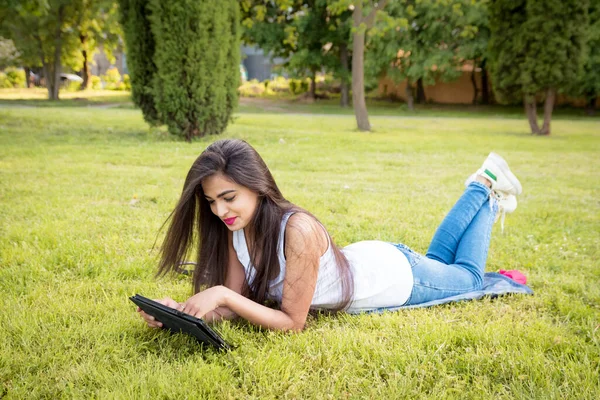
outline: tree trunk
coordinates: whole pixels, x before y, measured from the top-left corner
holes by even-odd
[[[358,129],[364,131],[370,131],[371,127],[369,122],[365,99],[364,74],[365,29],[371,28],[374,23],[377,11],[382,10],[386,5],[389,0],[379,0],[376,4],[370,11],[368,16],[363,18],[362,1],[358,1],[354,2],[353,19],[353,41],[352,64],[352,94],[354,111],[357,122]]]
[[[344,108],[350,107],[349,106],[349,91],[350,93],[349,87],[349,83],[342,80],[341,85],[341,89],[340,106]]]
[[[355,29],[353,36],[352,78],[352,92],[353,106],[358,129],[362,131],[370,131],[371,127],[369,121],[365,98],[364,77],[364,65],[365,31],[360,26],[362,22],[362,1],[357,1],[353,13],[353,25]]]
[[[417,103],[420,104],[425,104],[426,102],[426,97],[424,89],[422,77],[417,80]]]
[[[556,93],[555,89],[551,88],[547,90],[546,97],[544,105],[544,120],[542,128],[540,132],[541,135],[550,135],[551,131],[551,120],[553,108],[555,101]]]
[[[49,100],[59,100],[60,77],[61,71],[61,58],[60,49],[61,45],[57,45],[54,57],[52,64],[48,64],[49,69],[46,75],[48,91],[49,95]]]
[[[526,114],[528,118],[529,124],[531,129],[531,133],[535,135],[540,133],[540,131],[537,120],[537,114],[536,107],[535,96],[531,95],[532,96],[524,95],[524,105]]]
[[[487,105],[491,103],[490,99],[489,84],[488,75],[486,67],[486,60],[484,59],[481,63],[480,65],[481,69],[481,104],[483,104]]]
[[[414,105],[413,88],[412,84],[407,80],[405,91],[406,99],[407,104],[410,111],[414,111]]]
[[[90,83],[89,76],[89,68],[88,53],[86,47],[86,36],[80,34],[80,39],[82,47],[83,64],[82,73],[83,82],[81,83],[80,90],[84,90],[88,88]]]
[[[595,114],[595,107],[597,100],[597,96],[596,96],[592,94],[592,95],[587,98],[589,98],[588,102],[586,106],[586,113],[591,116]]]
[[[44,72],[46,80],[46,84],[48,92],[48,100],[59,100],[60,68],[56,66],[56,62],[50,64],[46,63],[44,66]]]
[[[46,78],[46,83],[48,91],[48,100],[59,100],[60,72],[61,74],[61,55],[62,41],[61,28],[65,6],[61,5],[58,10],[57,27],[54,37],[55,44],[54,51],[54,56],[50,63],[43,62]]]
[[[28,67],[24,67],[24,70],[26,78],[26,86],[27,88],[31,88],[31,80],[30,82],[31,74],[31,69]]]
[[[340,106],[345,108],[349,106],[349,97],[348,68],[348,48],[346,43],[342,43],[340,46],[340,60],[342,71],[341,85],[341,89]]]
[[[470,78],[471,78],[471,82],[473,87],[473,95],[472,104],[476,106],[477,103],[479,92],[476,79],[476,62],[477,61],[473,60],[473,67]]]
[[[310,94],[310,98],[314,101],[316,98],[316,73],[315,71],[311,71],[311,75],[310,80],[311,78]]]

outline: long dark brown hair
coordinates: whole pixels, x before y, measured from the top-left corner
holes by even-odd
[[[197,246],[197,261],[193,276],[193,289],[195,294],[205,286],[210,287],[225,284],[228,267],[228,229],[218,216],[213,214],[204,194],[201,183],[206,178],[215,174],[221,173],[237,184],[245,187],[258,194],[258,205],[251,222],[253,243],[250,253],[251,262],[256,271],[253,281],[246,283],[242,294],[254,301],[262,303],[266,300],[269,288],[269,282],[280,274],[280,266],[278,256],[278,244],[282,218],[288,212],[301,212],[313,216],[305,210],[291,203],[284,198],[264,161],[252,146],[241,140],[219,140],[208,146],[195,161],[187,175],[180,199],[174,210],[165,223],[170,222],[161,250],[158,275],[178,270],[181,263],[185,261],[193,248]],[[342,299],[335,309],[340,310],[348,306],[353,296],[353,280],[347,259],[329,236],[331,247],[334,253],[340,278],[342,293]]]

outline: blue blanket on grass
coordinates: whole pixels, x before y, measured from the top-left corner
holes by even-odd
[[[484,275],[483,287],[479,290],[465,293],[445,298],[414,305],[390,307],[384,307],[366,311],[368,313],[380,313],[386,311],[393,311],[403,309],[429,307],[454,302],[469,300],[477,300],[487,296],[494,298],[495,297],[508,294],[533,294],[533,290],[527,286],[519,283],[501,274],[487,271]]]

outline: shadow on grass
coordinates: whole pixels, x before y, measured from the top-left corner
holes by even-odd
[[[525,115],[521,106],[487,105],[443,104],[431,104],[415,105],[415,110],[410,111],[405,103],[379,99],[368,98],[367,105],[369,116],[390,116],[422,118],[435,117],[460,118],[491,118],[524,119]],[[257,98],[241,98],[237,109],[238,113],[292,113],[325,115],[329,114],[342,115],[355,115],[352,107],[340,107],[338,98],[322,99],[312,102],[308,102],[300,100]],[[562,119],[584,119],[591,120],[600,119],[600,112],[590,116],[584,109],[567,106],[561,106],[554,109],[553,120]]]
[[[491,118],[524,119],[525,115],[521,106],[486,105],[452,104],[417,104],[414,111],[409,110],[406,103],[374,98],[367,98],[367,105],[369,116],[407,117],[422,118],[436,117],[449,118]],[[6,89],[0,91],[0,107],[67,108],[89,107],[98,108],[136,109],[128,92],[93,91],[89,92],[68,92],[61,94],[62,99],[54,101],[48,100],[42,96],[39,90],[30,92],[23,90],[14,92]],[[352,106],[342,108],[339,104],[339,98],[334,97],[312,101],[308,101],[304,98],[291,99],[287,98],[240,98],[236,113],[263,114],[276,113],[330,115],[355,115]],[[566,106],[559,106],[554,109],[553,120],[567,119],[600,120],[600,113],[589,114],[585,109]],[[542,114],[537,117],[542,119]]]

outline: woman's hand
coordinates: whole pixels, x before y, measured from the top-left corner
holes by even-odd
[[[185,313],[189,314],[198,318],[202,318],[210,312],[220,307],[225,305],[227,294],[232,291],[224,286],[215,286],[198,293],[191,297],[182,304],[182,308],[180,310]]]
[[[221,306],[211,311],[204,315],[203,320],[210,323],[225,320],[229,320],[234,319],[238,317],[236,313],[235,313],[227,307]]]
[[[137,311],[140,315],[151,328],[157,328],[162,327],[163,324],[155,319],[154,317],[146,313],[138,307]],[[165,298],[160,300],[153,300],[165,306],[180,310],[181,310],[183,305],[170,298]]]

